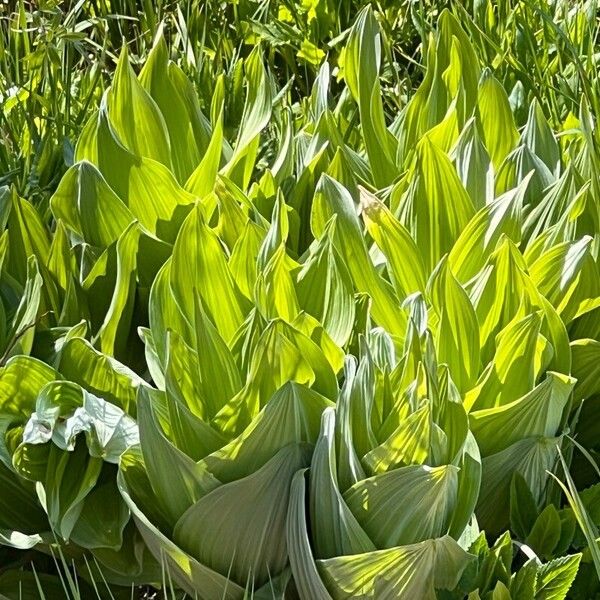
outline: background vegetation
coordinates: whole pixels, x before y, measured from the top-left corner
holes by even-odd
[[[227,598],[600,598],[598,429],[600,336],[598,93],[598,9],[595,1],[461,0],[166,2],[160,1],[11,2],[0,6],[0,536],[0,595],[9,598],[170,597]]]

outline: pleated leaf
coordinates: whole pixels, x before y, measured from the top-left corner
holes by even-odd
[[[259,470],[245,478],[220,486],[188,509],[177,522],[173,536],[175,541],[203,564],[232,579],[240,585],[252,580],[256,587],[267,582],[269,578],[280,573],[288,562],[285,531],[291,481],[295,472],[308,465],[309,453],[305,445],[292,444],[282,449]]]
[[[494,408],[471,412],[469,416],[470,427],[482,452],[486,456],[501,451],[513,443],[525,438],[539,436],[552,437],[557,433],[563,417],[563,413],[575,384],[575,379],[560,374],[549,372],[545,380],[523,397],[510,403]]]
[[[387,600],[397,599],[406,600],[417,598],[425,600],[433,600],[437,598],[435,589],[454,589],[462,573],[473,557],[467,553],[449,536],[440,538],[424,541],[416,544],[363,554],[318,561],[319,570],[332,597],[336,600],[353,598]]]
[[[410,466],[401,468],[360,481],[344,493],[344,499],[355,517],[379,549],[410,544],[441,536],[447,531],[450,518],[455,507],[458,483],[458,468],[452,465],[440,466],[442,467]]]

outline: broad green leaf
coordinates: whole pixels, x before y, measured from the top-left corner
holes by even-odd
[[[360,457],[365,455],[379,444],[375,432],[384,425],[380,418],[382,402],[385,398],[381,393],[381,381],[372,351],[369,347],[365,338],[361,336],[359,340],[359,352],[361,359],[352,382],[352,386],[347,398],[345,409],[347,413],[346,417],[347,421],[345,425],[352,428],[352,443],[354,452]]]
[[[481,528],[493,534],[497,534],[508,525],[509,517],[509,505],[510,485],[513,473],[518,472],[523,476],[537,504],[542,500],[545,487],[549,477],[548,473],[554,469],[558,456],[557,446],[561,438],[530,437],[516,442],[504,450],[484,458],[482,462],[482,473],[481,490],[476,511],[477,518]]]
[[[323,236],[328,222],[336,214],[333,235],[334,246],[344,260],[353,280],[356,290],[370,295],[372,299],[372,314],[375,321],[387,329],[391,334],[403,336],[406,325],[406,318],[399,305],[392,288],[377,272],[370,258],[365,244],[352,198],[346,189],[327,175],[323,175],[319,182],[315,196],[311,217],[311,228],[316,238]]]
[[[339,488],[337,477],[337,464],[335,444],[335,411],[328,409],[323,413],[319,438],[316,444],[311,466],[310,499],[311,529],[316,557],[328,558],[340,555],[353,554],[375,550],[375,546],[347,505]]]
[[[201,301],[197,298],[194,312],[195,332],[195,344],[198,368],[197,373],[199,377],[201,394],[205,399],[208,412],[208,418],[212,418],[242,387],[242,377],[239,372],[233,356],[226,343],[209,319],[204,310]]]
[[[460,548],[452,538],[446,536],[441,538],[424,541],[416,544],[351,556],[318,561],[318,568],[330,593],[335,600],[355,597],[366,598],[375,598],[383,600],[420,598],[424,600],[433,600],[437,598],[435,589],[453,589],[457,584],[463,571],[473,557]]]
[[[456,98],[461,101],[457,104],[461,121],[472,113],[477,99],[477,90],[480,71],[478,58],[474,48],[458,20],[449,10],[445,9],[440,14],[436,38],[432,34],[424,45],[426,48],[423,52],[427,68],[424,79],[407,106],[403,135],[404,153],[408,156],[410,151],[426,132],[439,123],[445,116],[452,100]]]
[[[174,172],[179,182],[183,183],[197,166],[201,156],[193,125],[185,101],[182,96],[185,92],[177,78],[172,76],[174,66],[169,63],[168,50],[163,36],[159,35],[155,41],[153,48],[149,53],[139,76],[139,82],[150,95],[158,107],[163,118],[168,136],[169,144],[166,149],[170,151],[170,157]],[[163,162],[160,158],[150,156]]]
[[[270,323],[260,341],[250,368],[247,385],[254,383],[262,383],[260,378],[265,377],[264,384],[260,386],[263,391],[273,384],[275,390],[290,379],[299,383],[310,383],[315,390],[328,398],[335,398],[337,394],[337,383],[333,369],[322,349],[310,337],[279,319]],[[303,381],[306,372],[309,381]],[[269,396],[262,399],[261,403],[265,402]]]
[[[425,405],[401,421],[395,431],[382,443],[363,457],[363,463],[368,467],[372,474],[385,472],[402,465],[425,464],[430,451],[431,421],[431,414],[429,405]]]
[[[283,242],[273,253],[258,275],[255,290],[255,298],[256,304],[266,320],[280,318],[288,322],[292,322],[300,312],[292,271],[296,269],[297,263],[287,255]]]
[[[344,76],[349,89],[359,108],[363,136],[375,184],[379,187],[389,184],[399,172],[395,164],[396,145],[394,137],[386,129],[380,85],[379,73],[381,61],[381,35],[377,21],[370,6],[366,6],[359,14],[350,32],[345,52]]]
[[[364,188],[360,187],[361,213],[365,222],[367,231],[373,238],[380,249],[386,257],[390,276],[399,298],[403,298],[417,291],[424,292],[427,278],[420,250],[406,229],[393,215],[382,202]]]
[[[110,548],[96,548],[91,551],[98,572],[101,572],[105,579],[109,579],[117,585],[137,584],[143,581],[153,580],[157,581],[161,579],[161,565],[152,555],[145,544],[141,535],[135,525],[128,507],[122,499],[128,518],[127,524],[123,532],[123,542],[117,551]]]
[[[168,397],[175,399],[194,415],[199,418],[206,421],[209,417],[209,400],[204,396],[201,376],[199,371],[200,363],[197,353],[187,345],[182,337],[174,331],[169,330],[167,334],[167,343],[168,351],[164,373],[160,374],[164,376],[164,388]]]
[[[571,349],[573,360],[573,376],[577,379],[577,383],[574,392],[575,397],[579,400],[591,398],[592,396],[600,394],[600,374],[598,370],[600,367],[600,342],[590,339],[580,339],[572,342]]]
[[[470,118],[463,128],[452,152],[457,172],[475,207],[480,209],[489,203],[493,196],[493,173],[490,158],[480,137],[475,118]]]
[[[341,347],[335,343],[324,329],[318,320],[302,310],[292,322],[293,327],[311,339],[322,351],[329,363],[335,374],[338,374],[343,368],[345,354]]]
[[[522,138],[524,142],[534,154],[541,158],[551,172],[556,173],[559,167],[560,159],[560,149],[553,133],[545,117],[538,101],[535,97],[530,105],[527,122],[522,134]]]
[[[309,540],[309,533],[306,519],[305,500],[306,493],[305,470],[299,470],[293,477],[290,490],[290,498],[287,518],[286,535],[290,564],[296,586],[302,597],[311,598],[315,600],[332,600],[319,574],[312,552]]]
[[[290,492],[290,483],[295,472],[308,465],[309,457],[308,449],[305,445],[293,444],[282,449],[258,471],[242,479],[222,485],[191,506],[177,522],[173,534],[174,540],[202,563],[242,585],[249,581],[254,582],[255,587],[262,585],[285,568],[288,559],[285,532]],[[240,505],[240,498],[246,501]]]
[[[475,213],[474,206],[447,155],[438,148],[426,136],[417,144],[415,164],[410,172],[411,176],[410,186],[399,207],[399,220],[407,228],[421,252],[427,272],[431,272],[443,255],[450,251],[463,230]]]
[[[509,589],[511,597],[535,597],[535,591],[538,567],[537,562],[535,558],[531,558],[515,573],[510,582]]]
[[[553,553],[560,539],[561,529],[561,521],[557,510],[555,506],[550,504],[540,513],[526,539],[526,543],[531,547],[538,556],[546,559],[553,556]]]
[[[568,324],[575,318],[585,312],[597,307],[600,303],[600,277],[596,263],[590,251],[591,238],[587,236],[576,242],[566,242],[552,248],[533,263],[529,268],[529,272],[533,281],[541,292],[554,306],[564,322]]]
[[[259,335],[247,366],[248,375],[244,388],[217,414],[212,423],[221,432],[232,437],[240,435],[277,389],[287,382],[292,381],[312,387],[315,391],[329,399],[336,398],[338,389],[336,377],[329,361],[321,348],[309,337],[283,320],[278,319],[272,321]]]
[[[76,270],[76,263],[68,237],[68,233],[62,220],[59,218],[56,224],[56,228],[50,249],[48,259],[48,269],[53,276],[59,288],[66,293],[73,278],[73,274]]]
[[[105,248],[117,240],[129,225],[136,218],[110,187],[102,175],[92,163],[82,160],[71,167],[63,177],[51,201],[52,210],[55,217],[60,218],[66,227],[92,245]]]
[[[185,189],[200,198],[203,198],[212,191],[216,182],[222,155],[223,137],[223,131],[222,114],[221,114],[214,128],[210,142],[205,154],[189,176],[185,185]]]
[[[407,466],[360,481],[343,494],[348,507],[364,530],[380,549],[420,542],[427,539],[439,537],[447,531],[450,519],[455,506],[458,483],[458,468],[452,465],[438,467],[416,466]]]
[[[138,414],[140,433],[140,443],[150,482],[164,512],[169,518],[172,527],[185,511],[203,496],[218,486],[219,482],[203,466],[196,463],[173,445],[165,434],[157,417],[157,408],[151,401],[153,397],[142,391],[138,400]]]
[[[530,182],[524,195],[524,204],[535,207],[543,196],[544,193],[555,180],[553,175],[545,164],[525,145],[521,145],[508,154],[498,169],[495,180],[495,194],[502,194],[515,187],[529,174],[531,174]]]
[[[450,252],[448,260],[453,271],[461,283],[465,283],[480,271],[495,249],[503,235],[518,243],[521,236],[520,222],[524,192],[528,184],[529,178],[525,178],[516,189],[502,195],[477,212],[465,227]]]
[[[483,140],[494,166],[497,171],[508,154],[516,147],[519,137],[506,93],[501,84],[487,68],[481,76],[477,101],[479,117],[483,133]]]
[[[167,363],[168,343],[167,331],[172,330],[181,335],[188,345],[193,345],[195,341],[192,326],[192,313],[184,316],[171,288],[171,277],[172,259],[168,259],[158,273],[151,288],[148,308],[150,327],[158,360],[164,369]]]
[[[476,313],[466,292],[454,276],[448,265],[448,261],[444,258],[438,265],[431,277],[429,284],[429,291],[433,307],[439,319],[439,323],[434,334],[438,359],[448,365],[454,381],[461,392],[465,392],[473,387],[476,381],[479,370],[480,357],[479,346],[479,326]]]
[[[161,562],[172,576],[174,581],[189,593],[196,595],[203,600],[209,600],[216,597],[225,600],[239,600],[243,597],[244,589],[229,578],[203,565],[183,551],[160,530],[161,524],[158,518],[153,522],[149,519],[156,515],[157,498],[153,494],[146,474],[141,452],[135,448],[130,450],[122,457],[117,482],[122,495],[132,513],[145,542],[156,559]]]
[[[540,322],[540,318],[537,313],[533,313],[523,318],[516,318],[496,337],[496,345],[494,358],[483,373],[477,386],[467,393],[464,401],[466,408],[470,411],[501,406],[513,401],[529,392],[533,387],[535,380],[535,358],[538,345]]]
[[[137,157],[121,144],[111,127],[105,101],[104,100],[98,113],[92,117],[84,129],[77,143],[75,157],[77,161],[87,160],[96,166],[114,192],[123,202],[142,226],[151,233],[170,243],[174,242],[182,222],[197,198],[183,189],[177,182],[170,170],[163,164],[144,156]]]
[[[115,72],[112,84],[107,96],[108,111],[110,122],[118,138],[128,150],[138,157],[146,157],[157,161],[171,168],[171,158],[169,138],[165,121],[159,107],[137,79],[129,63],[127,46],[123,45]]]
[[[4,268],[22,285],[26,284],[29,259],[32,255],[36,257],[39,265],[46,265],[48,260],[50,245],[48,232],[40,216],[34,206],[29,202],[19,197],[14,189],[4,195],[4,202],[10,209],[7,223],[9,255]]]
[[[456,504],[448,534],[460,540],[469,539],[464,537],[475,523],[474,511],[480,493],[482,468],[480,451],[473,435],[467,431],[464,443],[460,451],[458,460],[453,461],[458,463],[460,470],[458,474],[458,488]],[[475,535],[479,528],[475,525],[473,533]]]
[[[290,216],[292,212],[292,208],[286,204],[282,195],[276,192],[271,214],[271,222],[261,246],[257,261],[259,267],[264,269],[275,252],[282,246],[287,244],[290,233]]]
[[[164,393],[151,390],[150,395],[154,406],[158,411],[160,425],[164,430],[171,442],[186,455],[195,461],[199,461],[211,453],[222,447],[228,440],[220,434],[207,422],[199,418],[183,403],[177,398],[172,397],[168,391]]]
[[[232,182],[226,178],[222,176],[218,178],[215,188],[215,197],[217,202],[218,212],[218,220],[215,230],[217,234],[225,243],[229,251],[233,251],[236,243],[240,238],[251,215],[256,215],[257,211],[251,200]]]
[[[134,301],[137,253],[140,236],[140,229],[134,222],[125,230],[116,243],[117,263],[116,284],[110,305],[96,338],[102,352],[109,355],[121,356],[125,354],[125,346],[127,342],[127,331],[129,330],[134,308]]]
[[[439,36],[438,49],[441,55],[441,63],[438,68],[438,77],[441,73],[450,96],[455,96],[458,92],[457,82],[460,81],[460,86],[464,94],[464,114],[466,118],[471,112],[477,99],[477,91],[480,74],[479,60],[475,49],[459,20],[450,10],[444,9],[441,13],[439,19]]]
[[[4,350],[4,359],[19,354],[29,355],[32,350],[40,305],[43,285],[43,280],[40,274],[36,258],[31,256],[27,264],[27,280],[23,291],[23,295],[10,324],[10,328],[8,332],[7,346]]]
[[[511,483],[510,496],[510,520],[511,530],[515,532],[521,539],[525,539],[531,530],[538,516],[538,508],[534,499],[523,476],[516,472],[513,476]]]
[[[294,148],[293,141],[294,131],[292,110],[289,108],[283,112],[283,121],[279,141],[279,146],[277,156],[271,168],[274,177],[279,184],[287,177],[293,175],[294,161]],[[315,87],[318,87],[319,81],[328,79],[329,70],[329,66],[326,61],[321,67],[320,72],[326,75],[315,80]],[[325,110],[327,106],[325,97],[324,102],[325,106],[318,110]]]
[[[44,483],[46,508],[53,531],[64,540],[68,540],[83,509],[85,499],[95,487],[101,472],[103,461],[99,458],[90,457],[85,444],[80,441],[72,452],[63,450],[51,443],[47,467],[47,471]]]
[[[481,349],[483,358],[488,360],[493,349],[493,337],[509,324],[510,319],[516,319],[533,310],[539,310],[543,318],[541,325],[541,333],[551,342],[553,351],[548,367],[559,372],[569,373],[570,367],[570,353],[566,349],[569,342],[565,325],[550,302],[541,294],[527,273],[527,267],[515,244],[504,237],[480,274],[469,283],[470,296],[477,313],[480,326]],[[497,295],[497,289],[502,288],[511,293]]]
[[[125,526],[129,520],[129,510],[119,494],[114,478],[97,487],[86,497],[82,511],[71,534],[71,539],[77,544],[83,547],[92,549],[103,548],[118,550],[122,545]],[[111,477],[115,476],[111,473]]]
[[[248,85],[247,95],[241,122],[233,153],[229,161],[223,168],[223,173],[243,189],[247,189],[251,174],[254,169],[258,147],[259,135],[269,122],[272,106],[271,85],[260,54],[260,48],[258,45],[251,53],[244,63]]]
[[[496,453],[522,439],[538,436],[552,437],[557,434],[575,382],[573,378],[549,371],[545,380],[521,398],[498,407],[473,411],[469,415],[470,427],[484,456]]]
[[[21,478],[12,470],[0,461],[0,480],[3,492],[0,498],[0,539],[2,543],[17,547],[41,542],[41,539],[36,539],[36,534],[50,530],[46,514],[38,501],[33,484]]]
[[[264,233],[259,226],[252,221],[248,220],[242,233],[232,250],[228,263],[231,273],[243,295],[252,300],[257,277],[257,257],[263,241]]]
[[[170,267],[170,285],[172,292],[186,319],[193,324],[196,307],[195,295],[199,294],[207,314],[213,322],[222,338],[228,343],[244,320],[247,310],[247,304],[231,275],[224,251],[219,240],[204,221],[200,207],[196,206],[192,211],[182,226],[173,249],[173,255]]]
[[[589,187],[573,163],[569,163],[560,177],[553,183],[527,217],[524,228],[530,238],[529,248],[527,254],[531,254],[535,245],[544,240],[544,236],[552,231],[564,216],[569,216],[569,207],[581,196],[584,201]],[[573,220],[570,216],[569,221]]]
[[[208,120],[201,110],[200,103],[195,86],[179,65],[174,62],[170,62],[168,68],[168,75],[175,88],[177,88],[185,105],[192,126],[194,138],[199,150],[200,154],[206,153],[211,137],[211,128]]]
[[[308,256],[297,276],[296,289],[297,296],[300,307],[319,321],[333,341],[342,346],[348,341],[352,328],[355,313],[353,284],[350,273],[334,246],[334,234],[335,220],[331,223]]]
[[[148,373],[154,385],[160,390],[165,390],[165,380],[163,371],[163,367],[159,359],[158,352],[152,331],[145,327],[140,326],[137,330],[137,333],[144,345],[144,355],[148,369]]]
[[[459,137],[458,121],[457,98],[455,98],[450,105],[443,120],[427,132],[427,136],[432,143],[445,153],[449,152]],[[452,55],[457,55],[454,51]],[[449,69],[452,68],[450,64]]]
[[[336,419],[339,432],[338,436],[337,459],[337,470],[338,480],[342,490],[348,489],[354,483],[366,477],[354,444],[353,419],[352,411],[354,398],[354,389],[357,382],[357,362],[353,355],[347,355],[344,364],[344,381],[338,397],[336,409],[337,415]],[[362,312],[359,305],[357,313]],[[356,327],[360,328],[358,319]]]
[[[6,364],[0,368],[0,412],[4,414],[10,414],[27,419],[34,410],[37,397],[43,386],[59,377],[57,371],[36,358],[25,356],[15,356],[8,360]]]
[[[319,434],[321,414],[327,407],[332,406],[331,402],[309,388],[294,382],[287,382],[275,392],[261,411],[240,436],[219,450],[204,458],[203,462],[211,473],[222,482],[228,482],[245,476],[259,469],[282,448],[293,443],[315,443]]]
[[[581,558],[581,554],[576,554],[557,558],[540,567],[538,574],[537,585],[535,600],[564,600],[576,576]]]
[[[73,337],[65,342],[60,351],[57,367],[63,377],[80,385],[90,392],[119,407],[129,414],[135,415],[135,401],[138,388],[145,386],[144,380],[131,370],[111,357],[94,349],[90,343],[81,337]]]

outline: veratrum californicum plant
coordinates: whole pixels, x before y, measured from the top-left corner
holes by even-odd
[[[278,93],[257,46],[243,62],[247,98],[236,138],[228,140],[217,87],[209,121],[202,112],[192,86],[159,39],[137,78],[123,49],[110,90],[78,139],[74,162],[50,202],[56,225],[50,236],[33,206],[5,189],[2,213],[9,230],[0,240],[3,298],[19,298],[0,337],[5,354],[0,376],[0,542],[21,548],[63,546],[75,562],[90,551],[110,582],[160,583],[162,569],[190,595],[204,600],[253,598],[348,599],[565,599],[581,562],[600,568],[597,538],[599,486],[577,492],[578,473],[568,471],[574,453],[598,451],[600,331],[598,131],[585,103],[558,140],[534,100],[526,124],[519,131],[505,89],[488,68],[481,70],[476,52],[455,18],[444,11],[424,53],[427,67],[423,82],[391,127],[386,123],[380,85],[383,40],[372,10],[360,12],[347,40],[342,67],[346,91],[334,103],[329,91],[330,67],[324,63],[309,98],[297,105]]]

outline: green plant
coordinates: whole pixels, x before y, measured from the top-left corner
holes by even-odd
[[[309,92],[280,83],[280,66],[263,44],[230,59],[231,72],[199,96],[184,67],[172,60],[167,39],[158,35],[138,76],[127,45],[122,48],[111,83],[79,134],[72,161],[50,199],[51,228],[41,210],[10,188],[3,189],[0,290],[5,326],[0,335],[0,476],[10,493],[0,499],[0,541],[41,556],[58,552],[93,584],[102,577],[109,589],[142,584],[171,585],[197,598],[542,598],[589,597],[599,592],[597,431],[600,276],[598,269],[598,146],[591,62],[583,69],[581,102],[552,83],[559,76],[540,61],[538,83],[546,83],[546,95],[523,77],[520,103],[508,94],[528,51],[495,64],[498,44],[482,33],[481,17],[496,18],[493,6],[479,2],[471,19],[460,4],[440,13],[435,33],[422,28],[425,70],[417,90],[407,83],[405,103],[390,64],[398,49],[386,30],[390,7],[362,8],[344,37],[336,76],[321,58]],[[596,26],[586,5],[537,37],[562,56],[585,54]],[[347,17],[325,2],[321,7],[329,36]],[[585,44],[566,43],[571,18],[584,28]],[[515,16],[503,18],[502,40],[523,23]],[[521,2],[516,8],[545,22],[548,14]]]

